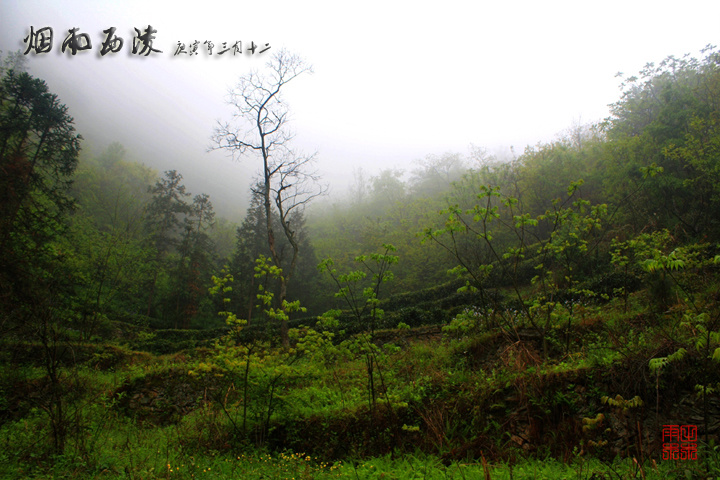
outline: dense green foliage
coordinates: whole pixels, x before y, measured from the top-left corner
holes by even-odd
[[[371,176],[358,169],[348,199],[280,216],[267,205],[274,183],[249,193],[252,203],[239,227],[215,216],[209,195],[187,193],[179,171],[157,172],[126,159],[123,147],[115,143],[99,154],[80,154],[81,140],[66,109],[43,82],[23,73],[21,62],[0,72],[0,460],[0,476],[36,478],[376,478],[382,473],[388,478],[651,478],[720,475],[717,441],[720,434],[720,223],[720,55],[708,48],[701,60],[671,58],[622,81],[623,94],[604,123],[575,129],[554,141],[532,147],[504,162],[476,150],[468,159],[454,154],[425,158],[410,174],[388,169]],[[698,461],[663,461],[662,425],[696,424]],[[292,235],[268,239],[292,224]]]

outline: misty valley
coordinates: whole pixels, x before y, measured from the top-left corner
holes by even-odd
[[[118,141],[91,150],[75,127],[71,111],[43,80],[29,74],[19,53],[4,55],[0,72],[0,472],[2,478],[470,479],[573,478],[584,479],[715,478],[720,472],[720,52],[709,47],[700,58],[670,58],[622,80],[622,93],[603,122],[573,125],[554,139],[502,157],[476,146],[468,153],[427,154],[410,168],[354,169],[346,192],[330,197],[314,156],[298,149],[285,92],[313,67],[287,50],[275,50],[265,67],[241,76],[228,95],[229,116],[215,124],[209,146],[258,172],[243,195],[248,205],[242,219],[216,215],[212,192],[189,191],[181,169],[156,170],[139,161]]]

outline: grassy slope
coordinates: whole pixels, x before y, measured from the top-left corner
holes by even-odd
[[[66,382],[74,387],[68,399],[69,439],[65,457],[53,458],[47,452],[47,415],[43,408],[43,372],[21,358],[22,367],[4,371],[0,471],[7,478],[338,478],[639,478],[716,471],[720,464],[711,446],[701,451],[697,462],[662,461],[662,426],[666,424],[696,424],[703,433],[704,408],[709,408],[710,439],[717,439],[718,403],[713,394],[705,406],[693,392],[702,377],[702,358],[691,353],[654,376],[648,370],[649,359],[670,355],[683,344],[679,331],[685,308],[679,304],[661,314],[648,312],[646,291],[632,295],[627,313],[621,301],[577,308],[567,331],[564,319],[551,333],[551,354],[545,359],[534,331],[478,328],[443,336],[434,328],[385,331],[376,354],[383,375],[375,407],[369,402],[366,365],[361,346],[349,341],[339,347],[316,342],[302,351],[281,355],[268,346],[251,359],[246,426],[242,429],[244,362],[243,352],[235,347],[194,349],[166,356],[141,355],[121,346],[99,346],[95,353],[84,355],[80,366],[65,369]],[[273,405],[269,421],[265,413],[272,397]]]

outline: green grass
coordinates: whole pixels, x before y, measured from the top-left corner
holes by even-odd
[[[73,478],[99,479],[110,478],[123,478],[140,480],[161,478],[183,480],[202,479],[206,480],[221,479],[251,480],[255,479],[300,480],[346,479],[429,480],[456,480],[479,479],[512,480],[535,479],[628,479],[638,478],[655,479],[683,477],[696,478],[696,462],[684,462],[684,464],[647,462],[641,472],[638,464],[631,460],[618,460],[610,464],[604,464],[595,459],[576,458],[574,462],[567,464],[551,459],[539,460],[521,460],[515,464],[474,462],[453,462],[445,465],[438,457],[416,454],[393,459],[389,456],[360,460],[329,462],[300,453],[288,453],[273,454],[263,453],[257,454],[186,456],[170,456],[164,461],[158,460],[151,464],[122,468],[110,458],[106,464],[90,469],[70,458],[58,459],[52,467],[43,471],[5,471],[7,478],[50,479]]]
[[[315,479],[331,478],[370,479],[477,479],[566,478],[570,479],[699,478],[699,472],[714,473],[720,457],[713,448],[704,450],[704,461],[683,464],[648,459],[641,470],[631,457],[604,463],[594,457],[576,455],[583,440],[607,438],[616,442],[623,441],[609,421],[600,432],[582,432],[581,419],[602,413],[609,417],[617,413],[600,402],[602,395],[632,397],[634,393],[616,390],[612,381],[626,375],[621,362],[638,365],[636,376],[647,370],[647,361],[663,344],[663,330],[678,315],[677,311],[660,318],[643,316],[642,299],[633,296],[627,314],[620,301],[585,309],[584,318],[573,320],[571,349],[567,349],[565,323],[552,330],[552,354],[544,359],[538,342],[520,341],[514,332],[487,331],[452,339],[406,337],[376,350],[391,408],[384,392],[378,396],[376,412],[369,407],[366,358],[362,352],[326,345],[301,357],[266,346],[253,362],[250,376],[247,430],[242,430],[245,360],[241,348],[204,348],[167,355],[138,354],[124,347],[101,345],[80,366],[62,368],[66,385],[82,387],[67,399],[68,439],[64,457],[50,455],[51,431],[42,395],[19,400],[10,393],[19,381],[33,386],[43,378],[42,368],[30,365],[1,370],[0,408],[21,412],[0,422],[0,478],[125,478],[134,480],[162,478]],[[527,452],[511,439],[529,425],[529,417],[540,424]],[[172,415],[144,415],[140,408],[151,407]],[[265,423],[269,395],[275,395],[267,430]],[[673,379],[669,374],[661,379],[664,387]],[[17,401],[25,402],[22,409],[13,410]],[[651,399],[655,399],[655,385],[650,386]],[[182,411],[174,404],[187,402]],[[274,377],[281,379],[270,389]],[[153,424],[160,417],[169,421]]]

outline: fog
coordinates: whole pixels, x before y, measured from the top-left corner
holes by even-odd
[[[608,105],[620,98],[618,71],[634,74],[648,62],[658,62],[668,55],[699,54],[699,49],[717,40],[720,3],[689,0],[680,9],[676,2],[466,2],[302,2],[209,2],[186,7],[174,2],[50,1],[3,1],[0,7],[0,49],[6,52],[25,49],[30,28],[53,27],[54,36],[50,53],[27,55],[29,72],[45,81],[68,107],[89,152],[100,153],[111,142],[121,142],[131,158],[161,171],[174,168],[184,175],[189,192],[209,194],[219,213],[236,221],[245,211],[250,180],[259,169],[257,161],[232,162],[222,151],[207,152],[215,121],[229,119],[232,111],[224,102],[226,91],[245,73],[262,67],[274,51],[285,48],[302,56],[314,66],[315,74],[292,81],[285,93],[292,110],[297,149],[318,152],[318,169],[331,187],[333,198],[341,198],[357,166],[372,174],[383,168],[411,169],[413,160],[446,152],[468,153],[471,143],[501,154],[551,139],[574,123],[599,121],[609,115]],[[153,46],[162,52],[140,57],[131,53],[135,28],[143,30],[150,25],[157,31]],[[90,35],[93,49],[72,55],[60,51],[69,28]],[[99,55],[106,28],[115,27],[125,46],[117,54]],[[195,41],[215,43],[213,56],[201,47],[197,56],[174,55],[179,42],[188,45]],[[255,54],[217,55],[223,41],[230,45],[239,40],[246,49],[252,41],[259,47]],[[269,51],[257,53],[267,43]]]

